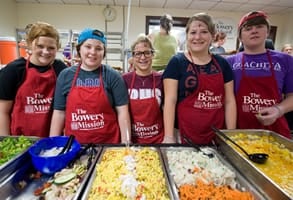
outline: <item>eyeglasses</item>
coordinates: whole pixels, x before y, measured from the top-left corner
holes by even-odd
[[[146,51],[137,51],[132,53],[133,56],[137,58],[139,58],[143,55],[148,58],[149,57],[150,57],[153,55],[154,51],[152,50],[148,50]]]

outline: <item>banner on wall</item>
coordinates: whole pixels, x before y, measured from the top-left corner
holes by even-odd
[[[226,34],[227,35],[225,44],[222,46],[227,50],[225,51],[229,51],[236,50],[237,36],[237,21],[236,23],[234,19],[224,17],[222,18],[218,18],[214,19],[214,22],[216,26],[217,31],[220,32],[225,32]]]

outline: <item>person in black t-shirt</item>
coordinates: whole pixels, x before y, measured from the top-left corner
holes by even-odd
[[[6,65],[0,72],[0,135],[21,135],[45,137],[49,136],[49,132],[52,110],[51,105],[53,101],[54,89],[55,91],[56,78],[61,70],[67,67],[63,62],[55,59],[57,51],[60,46],[59,39],[59,33],[52,25],[42,22],[38,22],[33,24],[32,25],[27,34],[26,42],[30,51],[27,58],[19,58]]]

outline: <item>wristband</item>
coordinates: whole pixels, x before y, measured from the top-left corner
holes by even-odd
[[[275,107],[278,111],[278,118],[282,116],[283,115],[281,109],[280,110],[279,106],[275,105],[272,106]]]

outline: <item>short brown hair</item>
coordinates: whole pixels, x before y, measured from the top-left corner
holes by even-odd
[[[224,32],[217,32],[215,36],[214,42],[218,42],[220,40],[224,40],[226,38],[227,34]]]
[[[43,22],[37,22],[33,24],[27,29],[27,34],[26,41],[28,45],[31,45],[34,40],[42,36],[49,37],[55,39],[57,43],[57,48],[60,48],[61,46],[60,41],[60,37],[58,31],[51,25],[47,23]]]

